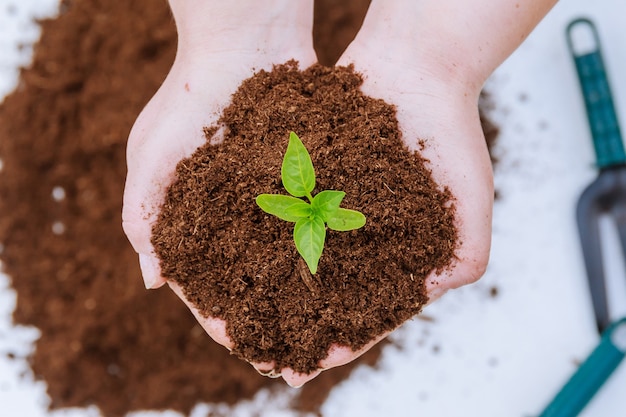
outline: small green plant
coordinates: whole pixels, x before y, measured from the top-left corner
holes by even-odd
[[[332,230],[339,231],[347,231],[360,228],[365,225],[366,219],[364,215],[358,211],[340,208],[340,204],[345,196],[345,192],[330,190],[325,190],[312,197],[316,181],[314,168],[309,153],[297,135],[291,131],[287,149],[282,164],[281,173],[283,185],[291,196],[272,194],[261,194],[256,199],[256,203],[264,211],[288,222],[295,222],[293,237],[297,250],[303,258],[312,274],[316,273],[319,260],[323,251],[326,235],[326,226]],[[308,201],[303,200],[302,197],[306,197]]]

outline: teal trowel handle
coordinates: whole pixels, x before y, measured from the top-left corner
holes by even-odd
[[[605,330],[599,344],[539,417],[574,417],[578,415],[613,372],[624,358],[626,353],[626,317],[614,323]]]
[[[602,169],[626,163],[626,156],[609,84],[600,48],[599,38],[595,27],[589,19],[577,19],[569,24],[567,28],[567,38],[570,51],[574,60],[583,94],[596,154],[598,167]],[[588,40],[592,40],[595,44],[580,51],[580,46],[575,40],[574,32],[582,30],[588,31]]]

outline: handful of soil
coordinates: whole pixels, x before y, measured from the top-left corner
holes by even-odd
[[[170,186],[158,220],[153,229],[153,242],[164,276],[179,283],[185,295],[203,315],[224,319],[237,356],[252,362],[275,362],[275,371],[287,366],[302,374],[314,371],[334,342],[356,350],[420,312],[426,302],[425,279],[431,272],[445,269],[453,259],[457,241],[451,192],[435,184],[423,158],[403,145],[393,106],[365,95],[359,90],[363,79],[349,67],[331,68],[315,65],[301,72],[294,61],[274,67],[271,72],[261,71],[242,83],[218,123],[225,128],[224,140],[218,146],[209,143],[219,126],[206,128],[207,144],[178,164],[176,181]],[[262,193],[285,194],[279,174],[290,130],[298,134],[309,151],[316,170],[317,187],[314,193],[330,188],[347,192],[342,206],[363,212],[368,222],[362,229],[349,232],[328,232],[317,274],[309,277],[292,239],[293,225],[263,212],[255,203],[255,197]]]

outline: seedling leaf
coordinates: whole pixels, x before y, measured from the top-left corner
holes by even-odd
[[[291,131],[287,148],[281,169],[282,181],[285,188],[291,196],[268,194],[262,194],[256,197],[256,204],[266,212],[286,221],[295,222],[293,237],[297,250],[305,261],[311,273],[315,275],[324,246],[326,234],[326,224],[331,229],[337,231],[347,231],[357,229],[365,225],[366,221],[365,216],[358,211],[340,208],[340,204],[345,196],[345,191],[325,190],[313,197],[311,193],[315,187],[315,173],[310,156],[303,144],[295,133]],[[307,197],[309,203],[297,197]]]
[[[262,210],[283,220],[290,222],[296,222],[300,219],[310,216],[312,211],[309,204],[302,200],[291,196],[270,194],[262,194],[256,197],[256,203]]]
[[[361,213],[357,211],[343,208],[339,208],[331,218],[327,219],[327,224],[330,229],[337,231],[348,231],[360,228],[364,226],[366,222],[365,216]]]
[[[322,253],[325,240],[326,232],[324,221],[317,216],[312,218],[306,218],[298,220],[294,228],[294,240],[297,250],[304,259],[312,274],[316,273],[318,264]]]
[[[282,166],[281,171],[283,185],[288,192],[295,197],[300,197],[309,196],[315,187],[315,174],[312,162],[309,154],[302,142],[294,132],[290,132],[289,142]]]
[[[326,190],[315,195],[311,204],[313,212],[318,215],[326,222],[328,218],[332,217],[339,208],[342,201],[345,196],[345,192],[330,190]]]

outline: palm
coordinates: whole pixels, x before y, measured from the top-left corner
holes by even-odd
[[[448,83],[416,65],[410,66],[403,62],[394,62],[387,59],[380,59],[357,40],[342,57],[339,63],[343,65],[353,64],[356,70],[364,75],[363,91],[372,97],[381,98],[396,106],[399,125],[405,143],[410,150],[418,150],[427,159],[434,178],[440,186],[449,188],[455,199],[456,223],[461,243],[456,253],[458,259],[449,270],[438,276],[433,274],[427,283],[430,300],[435,300],[446,291],[472,282],[480,278],[487,263],[491,230],[491,213],[493,198],[492,172],[485,141],[480,124],[477,105],[478,91],[472,91]]]

